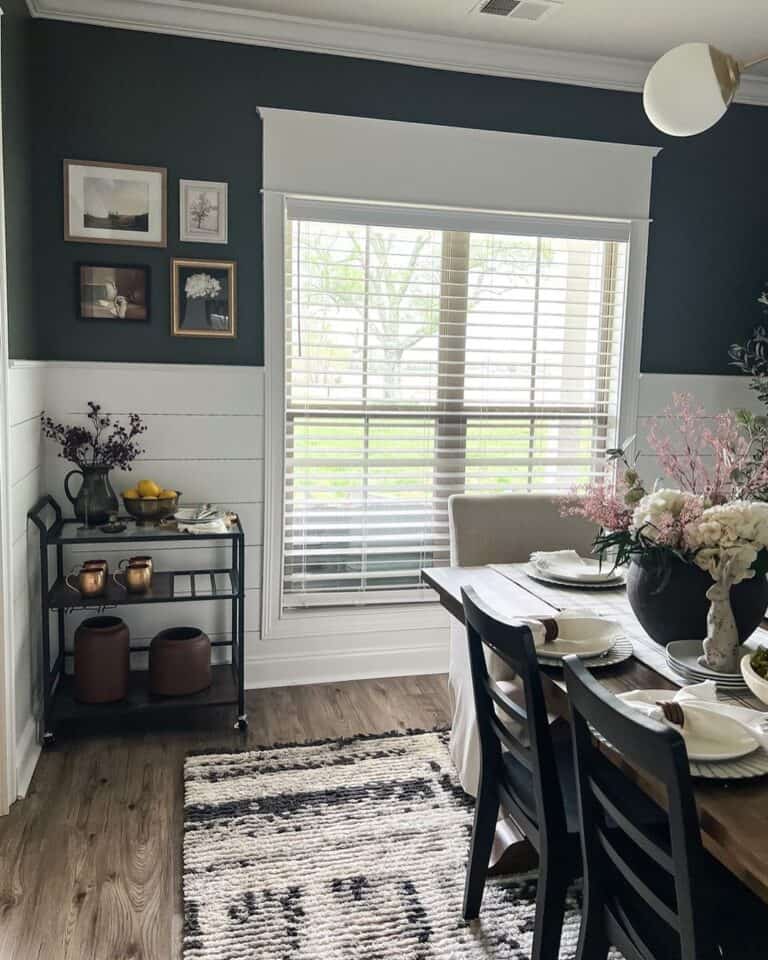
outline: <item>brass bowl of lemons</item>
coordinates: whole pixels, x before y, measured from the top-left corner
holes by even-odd
[[[152,480],[140,480],[136,486],[123,491],[122,496],[124,505],[127,512],[139,525],[156,524],[169,517],[176,511],[181,492],[164,488]]]

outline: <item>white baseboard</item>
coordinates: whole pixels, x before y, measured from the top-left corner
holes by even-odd
[[[349,680],[444,673],[448,672],[449,650],[447,635],[446,642],[434,645],[396,649],[337,651],[280,658],[247,658],[246,663],[246,687],[250,689],[318,683],[341,682]]]
[[[19,799],[23,799],[27,793],[41,753],[41,747],[38,741],[38,725],[35,717],[29,717],[22,731],[17,744],[16,756],[17,762],[17,795]]]

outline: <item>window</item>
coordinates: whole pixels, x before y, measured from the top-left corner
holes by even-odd
[[[295,200],[288,202],[285,267],[285,456],[282,608],[398,602],[428,598],[420,583],[420,568],[449,562],[447,499],[453,493],[523,491],[563,493],[601,472],[606,448],[615,443],[623,335],[628,225],[621,222],[493,217]]]

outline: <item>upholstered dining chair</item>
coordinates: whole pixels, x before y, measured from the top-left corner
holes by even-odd
[[[551,497],[535,494],[471,495],[460,494],[449,498],[450,560],[451,566],[480,566],[491,563],[526,562],[534,550],[574,549],[582,555],[588,555],[597,528],[581,518],[561,517],[557,501]],[[480,766],[480,755],[467,647],[464,627],[453,619],[450,628],[450,652],[449,685],[453,707],[450,749],[463,789],[472,796],[476,795]],[[490,675],[503,684],[514,683],[514,675],[502,661],[491,653],[487,658]]]
[[[575,657],[566,658],[565,673],[571,711],[584,872],[584,904],[577,960],[606,960],[610,945],[619,949],[625,960],[755,960],[765,957],[768,906],[760,901],[703,849],[684,740],[675,729],[641,715],[608,692]],[[656,806],[656,821],[651,828],[633,816],[632,796],[648,799],[623,770],[610,760],[595,735],[610,743],[630,765],[646,773],[665,789],[666,810]]]
[[[466,876],[463,915],[466,921],[479,916],[499,807],[514,818],[538,854],[539,868],[532,960],[558,960],[568,884],[580,873],[578,822],[571,744],[568,738],[552,739],[533,639],[529,627],[499,618],[470,587],[462,589],[468,651],[481,754],[481,771],[475,807],[474,823]],[[491,652],[519,677],[523,693],[522,704],[509,699],[488,672],[485,651]]]

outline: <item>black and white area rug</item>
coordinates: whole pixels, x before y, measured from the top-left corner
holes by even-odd
[[[517,877],[489,880],[479,921],[464,925],[461,919],[464,872],[474,804],[460,788],[449,757],[446,732],[368,737],[239,753],[188,757],[185,766],[184,896],[184,960],[444,960],[527,960],[531,955],[536,877]],[[574,894],[569,903],[563,935],[561,960],[575,957],[580,914]]]

